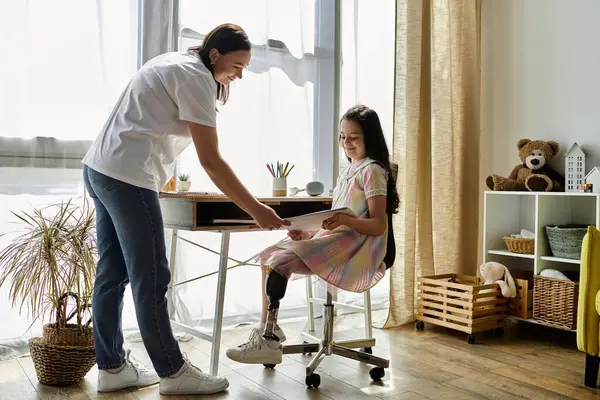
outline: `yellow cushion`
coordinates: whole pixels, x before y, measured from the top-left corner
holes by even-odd
[[[600,335],[600,315],[598,311],[599,305],[598,293],[600,290],[600,232],[595,226],[589,226],[586,234],[582,242],[579,293],[577,324],[577,345],[579,350],[591,355],[598,355]]]

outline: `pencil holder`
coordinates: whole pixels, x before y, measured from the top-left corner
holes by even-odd
[[[287,178],[273,177],[273,187],[272,192],[273,196],[286,196],[287,192]]]

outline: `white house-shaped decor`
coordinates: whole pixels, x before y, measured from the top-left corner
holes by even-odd
[[[596,166],[597,167],[592,168],[590,172],[587,174],[585,178],[586,184],[591,184],[593,185],[592,190],[594,192],[600,192],[600,167]]]
[[[579,191],[579,185],[584,183],[585,177],[585,154],[577,143],[575,142],[565,154],[565,182],[566,186],[565,190],[568,192]]]

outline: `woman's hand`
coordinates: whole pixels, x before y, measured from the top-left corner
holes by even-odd
[[[344,225],[348,227],[352,228],[352,221],[357,219],[356,218],[347,214],[338,213],[323,221],[322,228],[328,230],[333,230],[340,226]]]
[[[270,230],[275,229],[279,229],[283,226],[290,225],[290,222],[285,220],[281,219],[274,210],[270,207],[259,202],[260,205],[256,211],[253,211],[252,215],[256,222],[261,228]]]

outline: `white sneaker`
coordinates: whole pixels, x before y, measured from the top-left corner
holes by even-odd
[[[130,350],[127,350],[125,364],[118,372],[112,372],[105,370],[98,370],[97,391],[100,392],[108,392],[115,391],[131,387],[140,387],[152,385],[159,382],[159,378],[155,371],[138,364],[131,361],[130,354]]]
[[[280,342],[263,338],[261,329],[253,329],[250,335],[249,341],[234,348],[228,349],[226,352],[226,356],[230,359],[237,362],[248,364],[280,364],[282,361],[282,347]]]
[[[182,368],[174,375],[164,378],[160,378],[159,391],[160,395],[184,395],[211,394],[221,392],[225,390],[229,387],[229,381],[224,377],[216,377],[203,372],[198,368],[193,365],[186,359]]]

